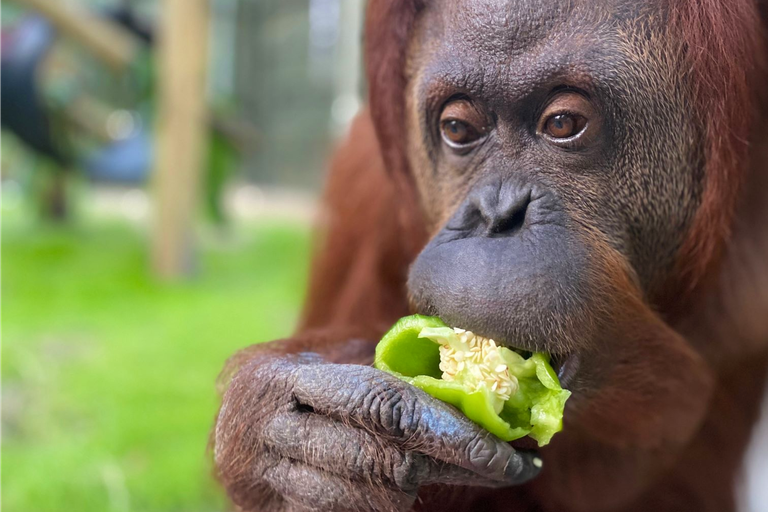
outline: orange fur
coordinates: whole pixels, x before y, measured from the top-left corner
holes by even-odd
[[[705,187],[701,207],[679,256],[678,279],[668,287],[677,311],[653,311],[643,300],[624,261],[600,237],[593,235],[595,282],[610,291],[611,301],[598,307],[608,308],[615,322],[601,328],[604,339],[621,340],[625,351],[598,391],[575,394],[565,419],[565,429],[542,453],[548,469],[529,485],[503,490],[431,486],[420,490],[418,510],[617,511],[685,511],[726,512],[734,509],[733,483],[757,413],[768,362],[768,295],[759,285],[768,282],[768,263],[754,252],[768,250],[768,176],[755,148],[747,144],[765,134],[755,88],[762,76],[763,37],[755,6],[749,0],[666,0],[673,3],[672,22],[686,42],[691,81],[698,101],[695,110],[706,113]],[[414,0],[371,0],[366,21],[366,48],[371,107],[359,117],[334,161],[326,193],[318,251],[301,328],[295,337],[235,356],[229,369],[246,365],[256,351],[268,350],[276,353],[319,352],[332,362],[368,363],[377,339],[390,323],[408,312],[405,280],[409,266],[426,240],[405,151],[405,55],[408,36],[423,2]],[[681,289],[687,291],[691,300],[678,301]],[[244,463],[233,453],[233,464]],[[663,345],[665,358],[656,356]],[[757,163],[749,174],[750,159]]]
[[[706,112],[705,186],[701,206],[691,228],[689,235],[679,254],[679,286],[688,293],[714,268],[730,235],[736,203],[748,163],[749,145],[754,139],[759,112],[755,107],[758,99],[754,89],[762,82],[765,51],[760,17],[755,2],[748,0],[671,0],[673,14],[672,19],[673,31],[681,34],[686,47],[686,58],[690,67],[689,80],[694,88],[698,112]]]

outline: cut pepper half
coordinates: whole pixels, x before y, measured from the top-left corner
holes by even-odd
[[[557,377],[549,362],[549,356],[544,353],[533,353],[528,359],[505,347],[496,347],[492,340],[481,339],[490,343],[489,353],[494,362],[491,366],[484,365],[482,374],[485,379],[477,377],[481,373],[474,363],[460,356],[458,370],[455,364],[449,376],[441,370],[441,347],[454,354],[463,350],[480,351],[477,347],[470,349],[466,343],[467,336],[474,334],[448,327],[437,317],[414,315],[402,318],[387,332],[377,346],[374,366],[423,390],[434,397],[457,407],[470,419],[504,441],[510,441],[529,435],[541,446],[548,444],[554,434],[561,430],[565,402],[571,393],[561,387]],[[514,383],[512,393],[500,395],[493,381],[494,372],[502,373],[505,381]]]

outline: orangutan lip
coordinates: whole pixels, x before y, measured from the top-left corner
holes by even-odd
[[[579,354],[575,353],[566,355],[560,354],[552,355],[551,363],[563,388],[568,388],[568,386],[572,381],[578,371],[580,364],[580,359]]]

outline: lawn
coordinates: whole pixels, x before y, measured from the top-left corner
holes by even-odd
[[[205,234],[197,277],[187,283],[171,285],[157,282],[148,272],[146,233],[126,221],[84,218],[69,228],[42,227],[16,210],[2,212],[2,382],[3,390],[2,503],[4,512],[50,511],[105,512],[214,511],[224,509],[224,501],[212,478],[206,443],[218,403],[214,382],[226,358],[240,347],[290,334],[297,316],[305,282],[310,240],[308,227],[296,222],[263,221],[220,234]]]

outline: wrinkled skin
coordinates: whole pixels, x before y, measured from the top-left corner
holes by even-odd
[[[239,387],[246,387],[250,397],[281,397],[261,404],[260,419],[248,425],[249,433],[241,440],[261,446],[253,453],[252,472],[243,484],[242,496],[246,501],[254,486],[262,485],[285,498],[275,496],[272,503],[261,501],[252,505],[258,509],[367,510],[397,510],[410,508],[420,486],[438,483],[497,487],[525,482],[539,472],[532,454],[517,452],[461,415],[456,410],[395,378],[367,366],[327,364],[315,355],[305,354],[299,356],[258,358],[244,368],[251,379],[236,378],[229,393],[237,393]],[[234,421],[240,409],[251,405],[227,402],[222,409],[220,421]],[[229,442],[227,433],[217,433],[217,443],[225,450],[251,452],[251,447]],[[229,458],[219,451],[216,455],[219,460]]]
[[[677,259],[705,197],[705,113],[697,112],[679,35],[670,30],[665,2],[653,0],[541,0],[507,1],[449,0],[426,5],[409,33],[405,70],[405,147],[412,197],[384,171],[371,123],[387,156],[380,97],[371,95],[373,119],[363,114],[336,160],[325,197],[327,238],[317,258],[302,328],[295,337],[248,349],[230,360],[224,379],[226,389],[213,440],[218,474],[232,500],[243,510],[475,510],[620,511],[733,511],[732,484],[756,411],[768,356],[768,324],[758,311],[767,306],[765,261],[750,256],[768,248],[766,223],[765,174],[753,174],[749,195],[743,195],[729,252],[712,275],[723,276],[672,312],[667,299],[683,295]],[[574,392],[566,407],[564,431],[538,454],[500,442],[452,408],[370,366],[376,341],[393,321],[410,312],[438,315],[449,324],[469,329],[508,346],[553,353],[564,386]],[[726,308],[720,304],[735,297],[750,307]],[[703,466],[712,472],[707,478],[696,478]]]
[[[408,288],[414,309],[521,349],[550,352],[568,364],[567,386],[574,391],[593,391],[611,381],[616,361],[643,356],[628,353],[626,336],[617,335],[617,318],[638,315],[667,283],[674,269],[674,255],[682,244],[701,198],[702,182],[700,131],[687,106],[693,103],[681,75],[682,63],[659,18],[641,16],[643,2],[604,2],[604,11],[591,2],[493,2],[460,0],[427,7],[419,19],[409,55],[409,160],[433,237],[410,269]],[[652,382],[635,382],[635,387],[648,386],[646,393],[660,394],[657,408],[703,409],[710,380],[696,355],[688,352],[678,360],[690,390],[701,397],[702,404],[664,404],[661,387]],[[546,133],[545,122],[559,112],[579,114],[586,126],[577,135],[559,140]],[[442,118],[459,119],[481,133],[478,139],[456,147],[439,132]],[[639,380],[653,380],[666,369],[638,358]],[[686,352],[683,340],[669,343]],[[569,407],[580,407],[578,394]]]
[[[700,199],[703,174],[695,155],[701,151],[700,132],[688,110],[693,101],[686,93],[674,44],[666,39],[658,19],[626,17],[642,8],[643,2],[605,2],[606,12],[591,2],[499,2],[455,1],[428,7],[421,17],[411,52],[410,109],[411,159],[421,199],[435,235],[416,261],[408,285],[417,309],[441,315],[446,321],[531,350],[559,351],[593,346],[595,336],[586,323],[596,321],[594,310],[612,298],[602,297],[589,270],[598,273],[595,244],[602,244],[624,262],[643,295],[652,298],[657,288],[665,284]],[[437,119],[454,104],[467,102],[472,107],[452,115],[487,129],[480,139],[467,147],[451,148],[436,131]],[[587,126],[577,136],[556,141],[545,134],[541,123],[560,110],[582,114]]]

